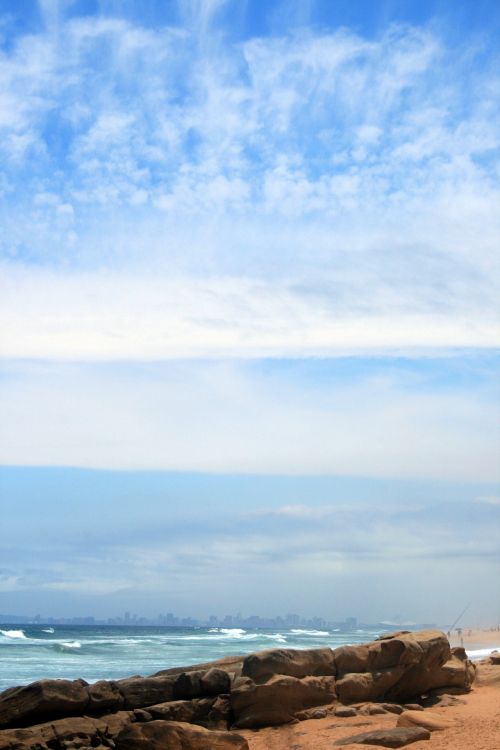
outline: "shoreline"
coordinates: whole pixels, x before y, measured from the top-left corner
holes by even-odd
[[[465,628],[454,629],[447,634],[451,647],[464,647],[471,659],[476,660],[486,657],[494,650],[500,650],[500,628],[481,629]]]

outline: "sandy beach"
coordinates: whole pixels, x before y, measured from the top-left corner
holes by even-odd
[[[487,649],[496,649],[500,650],[500,627],[492,628],[486,629],[479,629],[465,628],[457,630],[455,628],[449,635],[450,643],[452,647],[461,646],[463,645],[467,651],[471,651]]]
[[[408,746],[417,750],[498,750],[500,746],[500,667],[497,667],[498,679],[496,685],[476,685],[469,694],[457,696],[458,702],[454,706],[429,708],[425,710],[425,714],[437,719],[442,719],[452,726],[445,729],[432,732],[430,740],[416,742]],[[294,725],[272,729],[241,732],[247,739],[251,750],[331,750],[338,740],[362,732],[397,726],[397,716],[386,714],[384,715],[355,717],[342,719],[331,716],[324,719],[304,721]],[[342,746],[349,750],[359,750],[362,745],[352,743]]]

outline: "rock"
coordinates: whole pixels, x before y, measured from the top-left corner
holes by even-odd
[[[242,680],[234,686],[231,695],[231,704],[235,719],[234,726],[238,728],[252,728],[277,725],[291,722],[296,718],[296,714],[305,709],[328,704],[335,700],[335,681],[333,677],[309,677],[301,679],[290,676],[278,675],[261,684],[256,684],[250,680]]]
[[[73,748],[83,750],[94,750],[98,748],[113,748],[113,735],[110,731],[110,726],[106,720],[87,717],[71,717],[22,729],[3,730],[0,734],[0,749],[5,750],[69,750]],[[126,724],[130,722],[130,717],[122,711],[119,731],[123,731]],[[119,713],[113,716],[119,717]]]
[[[423,706],[417,703],[405,703],[404,705],[404,709],[416,711],[422,711],[424,710]],[[398,712],[402,714],[402,711]]]
[[[132,721],[134,716],[133,712],[120,711],[112,714],[101,716],[97,721],[103,733],[112,738],[114,738]]]
[[[334,658],[334,653],[329,647],[319,649],[271,649],[251,654],[244,658],[242,669],[242,676],[249,677],[256,683],[275,675],[285,675],[300,678],[311,676],[331,676],[335,675]]]
[[[379,704],[371,704],[367,707],[367,711],[368,715],[378,715],[387,713],[385,709]]]
[[[28,685],[9,689],[0,694],[0,726],[21,726],[64,716],[81,714],[86,708],[89,702],[88,685],[84,680],[41,680]]]
[[[178,675],[182,673],[197,671],[207,671],[212,668],[222,669],[231,675],[240,676],[245,656],[227,656],[211,662],[195,664],[183,667],[175,667],[157,672],[151,676],[167,676]]]
[[[351,673],[360,673],[368,671],[369,648],[369,644],[362,644],[354,646],[343,646],[335,649],[333,653],[334,657],[335,674],[339,678]]]
[[[125,702],[123,696],[120,692],[115,682],[102,680],[88,686],[89,704],[87,708],[89,713],[99,713],[108,710],[118,710],[122,708]]]
[[[322,719],[328,717],[328,711],[325,709],[321,709],[313,708],[311,709],[305,710],[297,713],[295,717],[300,721],[315,719]]]
[[[153,719],[157,719],[198,724],[206,727],[211,721],[217,722],[221,720],[222,716],[222,701],[214,708],[218,697],[207,698],[188,700],[181,700],[162,703],[147,708]],[[229,699],[226,695],[226,703],[227,711],[226,722],[229,712]]]
[[[422,711],[405,711],[398,717],[397,726],[407,727],[420,726],[425,728],[432,732],[449,728],[453,726],[454,723],[436,713],[430,713]]]
[[[387,712],[397,714],[401,714],[404,710],[402,705],[394,703],[390,703],[384,702],[380,704],[384,709]]]
[[[398,667],[374,673],[368,672],[347,674],[339,680],[337,680],[336,687],[339,698],[342,703],[354,703],[364,701],[372,701],[384,697],[389,689],[397,684],[404,673],[404,667]]]
[[[375,745],[392,748],[398,748],[418,741],[430,739],[431,735],[429,731],[421,727],[413,727],[409,728],[403,727],[398,727],[394,728],[384,729],[359,734],[339,740],[335,743],[336,745],[361,744]]]
[[[171,700],[173,699],[175,677],[169,676],[161,676],[159,677],[132,677],[116,681],[115,684],[124,698],[124,705],[126,709],[142,708],[151,705]]]
[[[490,654],[489,659],[489,663],[493,665],[500,665],[500,652],[496,650]]]
[[[404,676],[387,694],[389,700],[402,700],[421,695],[436,687],[442,687],[450,685],[450,678],[456,684],[462,685],[468,690],[472,680],[469,676],[464,665],[457,660],[457,665],[449,663],[453,657],[447,640],[444,634],[439,631],[425,631],[404,636],[409,640],[411,636],[422,650],[418,662],[405,671]]]
[[[235,733],[229,732],[211,731],[204,728],[180,722],[154,721],[144,724],[132,724],[124,729],[116,739],[116,750],[248,750],[248,744],[246,739]]]
[[[173,696],[177,699],[187,699],[201,697],[212,696],[220,694],[228,693],[230,689],[230,678],[227,672],[221,669],[213,668],[208,670],[185,672],[178,675],[175,679],[173,687]]]
[[[335,709],[335,716],[343,718],[347,718],[359,715],[358,714],[358,710],[353,707],[344,706],[340,706]]]
[[[143,709],[134,709],[133,713],[135,721],[140,722],[147,722],[153,719],[152,715],[150,712]]]

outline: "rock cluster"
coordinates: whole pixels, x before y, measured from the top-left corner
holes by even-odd
[[[474,677],[474,668],[463,649],[451,649],[445,635],[438,631],[395,633],[362,645],[307,650],[275,649],[191,667],[166,670],[148,677],[135,676],[115,681],[100,681],[90,685],[82,680],[45,680],[7,690],[0,694],[0,750],[86,750],[92,748],[115,748],[119,750],[153,750],[170,747],[180,750],[246,750],[247,741],[233,730],[278,725],[309,718],[321,718],[330,711],[341,717],[357,711],[347,704],[366,703],[367,713],[385,712],[400,713],[404,702],[443,688],[448,692],[468,692]],[[408,715],[399,728],[399,735],[413,731]]]

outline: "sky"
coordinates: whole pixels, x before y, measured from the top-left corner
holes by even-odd
[[[449,624],[469,602],[472,625],[500,621],[500,64],[500,6],[493,0],[453,3],[449,0],[286,0],[0,0],[0,544],[0,613],[113,616],[129,609],[149,616],[168,611],[197,616],[234,611],[270,615],[291,612],[337,619],[354,615],[366,621],[391,618]]]

